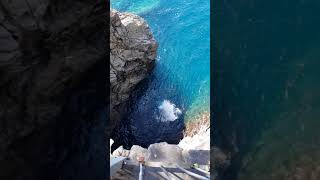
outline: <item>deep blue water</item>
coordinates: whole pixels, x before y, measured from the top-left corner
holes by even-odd
[[[139,15],[145,19],[149,25],[159,45],[156,66],[152,74],[145,84],[143,95],[136,100],[131,106],[132,112],[129,118],[135,128],[133,128],[133,133],[138,140],[140,136],[148,137],[149,141],[144,143],[147,144],[156,141],[170,141],[171,137],[177,137],[173,134],[180,132],[184,121],[192,120],[198,114],[204,111],[209,111],[210,79],[210,0],[181,0],[177,1],[167,0],[111,0],[111,7],[122,12],[130,12]],[[137,131],[134,130],[136,128],[140,129]]]

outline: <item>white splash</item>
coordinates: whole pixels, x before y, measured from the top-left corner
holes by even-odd
[[[126,12],[130,12],[136,14],[140,14],[147,13],[151,11],[160,5],[160,0],[147,0],[131,1],[133,2],[126,0],[111,0],[111,6],[116,9],[124,6],[128,7],[125,10]]]
[[[179,108],[177,108],[175,104],[172,103],[168,100],[164,100],[160,106],[157,108],[160,110],[161,116],[161,121],[176,121],[174,120],[178,119],[179,115],[183,113],[182,112]]]

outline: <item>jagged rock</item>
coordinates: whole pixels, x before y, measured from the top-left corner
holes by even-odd
[[[121,13],[115,10],[111,10],[110,18],[110,45],[111,49],[110,56],[110,79],[111,87],[110,85],[111,99],[111,126],[115,126],[121,119],[123,114],[125,114],[125,106],[135,86],[144,79],[152,69],[154,66],[156,55],[156,51],[158,46],[147,23],[139,16],[128,13]]]
[[[104,130],[100,128],[101,121],[97,121],[99,115],[93,115],[99,108],[92,104],[99,102],[89,102],[90,98],[95,100],[96,87],[90,85],[96,83],[94,79],[90,79],[91,72],[96,72],[105,75],[101,68],[105,63],[107,56],[105,28],[107,28],[105,18],[108,13],[105,9],[105,1],[94,1],[88,0],[80,1],[66,0],[62,1],[44,0],[39,1],[35,0],[2,0],[0,4],[0,170],[0,179],[64,179],[63,173],[68,174],[66,179],[87,179],[89,174],[94,174],[93,180],[106,175],[97,172],[105,167],[102,161],[103,156],[98,160],[101,155],[100,138],[92,137],[96,132],[103,136]],[[80,102],[70,103],[74,100],[78,101],[80,99],[88,101],[80,106]],[[105,152],[105,145],[101,147]],[[88,111],[90,108],[95,110]],[[89,168],[91,165],[96,167]]]
[[[152,144],[146,149],[136,145],[132,146],[129,153],[129,158],[134,162],[138,156],[144,156],[146,162],[151,163],[158,162],[169,165],[175,164],[184,165],[190,166],[196,163],[205,169],[208,169],[210,165],[210,128],[206,129],[208,130],[202,131],[191,137],[184,137],[178,145],[174,144],[169,144],[165,142],[158,143]],[[221,150],[215,147],[212,147],[212,156],[214,160],[213,165],[214,168],[225,168],[229,165],[230,161],[228,156],[224,154]],[[124,150],[121,145],[121,147],[114,151],[113,155],[122,156]]]
[[[200,165],[209,165],[210,163],[210,150],[184,150],[182,154],[183,154],[184,159],[187,164],[194,164],[196,163]]]
[[[130,153],[130,150],[127,150],[122,147],[124,146],[121,146],[119,147],[114,151],[112,153],[113,156],[118,156],[129,157]]]
[[[145,160],[148,160],[149,155],[149,151],[148,150],[141,147],[142,146],[133,145],[130,150],[130,153],[129,158],[132,160],[136,160],[136,162],[138,158],[142,156],[145,157]]]
[[[198,174],[204,176],[205,174],[191,168],[192,163],[198,163],[200,168],[205,170],[209,170],[210,155],[208,150],[203,151],[199,151],[185,150],[189,153],[183,154],[183,150],[177,145],[173,144],[169,144],[165,142],[157,143],[150,145],[148,149],[143,148],[139,146],[134,145],[130,150],[129,154],[129,158],[123,168],[123,169],[116,173],[111,179],[134,179],[138,177],[139,171],[139,164],[136,160],[138,156],[145,156],[145,178],[150,180],[155,179],[161,179],[166,176],[160,168],[160,166],[164,167],[170,172],[174,174],[175,178],[178,177],[182,179],[194,179],[177,168],[176,165],[178,165]],[[124,151],[122,147],[114,151],[114,153],[120,152]]]
[[[184,162],[184,160],[182,154],[182,149],[176,145],[165,143],[167,142],[163,142],[161,143],[151,144],[148,149],[149,153],[149,158],[148,156],[149,161],[160,162],[172,163],[179,164],[183,164]]]
[[[206,129],[208,130],[198,133],[191,137],[189,136],[185,137],[179,142],[178,146],[185,150],[210,150],[210,128]]]

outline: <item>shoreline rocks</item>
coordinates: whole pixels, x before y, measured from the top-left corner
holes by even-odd
[[[113,152],[112,151],[112,156],[121,156],[128,157],[129,161],[137,163],[137,158],[141,156],[145,157],[146,164],[149,165],[159,167],[157,166],[163,165],[169,167],[173,167],[177,164],[181,166],[190,168],[193,164],[197,164],[200,168],[212,171],[212,179],[216,179],[219,172],[227,168],[230,164],[230,155],[226,154],[217,147],[213,146],[210,147],[210,128],[205,131],[200,132],[191,137],[185,137],[181,140],[179,144],[169,144],[166,142],[151,144],[148,148],[144,148],[140,146],[133,145],[130,150],[125,149],[121,146]],[[133,178],[129,174],[127,174],[128,177]],[[214,162],[210,162],[211,159]],[[133,172],[134,174],[139,172]]]
[[[117,179],[120,177],[125,177],[128,179],[135,179],[139,173],[138,164],[138,158],[143,156],[145,161],[146,173],[145,178],[150,179],[158,179],[152,176],[151,172],[155,169],[162,167],[170,169],[174,168],[178,165],[192,171],[191,166],[194,164],[198,164],[198,167],[203,169],[209,172],[210,166],[210,150],[186,150],[182,148],[175,144],[169,144],[165,142],[158,143],[152,144],[147,148],[143,148],[137,145],[133,145],[130,150],[126,150],[121,146],[112,153],[112,156],[121,156],[128,157],[128,163],[131,164],[131,168],[125,167],[131,173],[127,173],[127,171],[120,171],[114,175],[111,179]],[[189,179],[190,177],[182,172],[176,171],[175,174],[180,177],[184,179]],[[159,169],[160,171],[156,172],[161,174],[163,172]]]
[[[137,157],[141,156],[145,156],[145,161],[152,162],[160,162],[168,164],[176,164],[184,166],[190,166],[196,163],[202,166],[210,167],[210,138],[209,134],[211,129],[202,134],[198,134],[199,137],[207,136],[205,142],[198,146],[194,144],[194,141],[198,141],[200,139],[196,136],[192,137],[187,137],[191,139],[191,140],[184,142],[184,139],[181,140],[182,144],[169,144],[166,142],[151,144],[148,148],[144,148],[136,145],[133,145],[130,150],[126,150],[121,146],[112,153],[113,156],[125,156],[130,158],[131,160],[136,161]]]

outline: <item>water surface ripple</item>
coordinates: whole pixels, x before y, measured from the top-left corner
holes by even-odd
[[[131,12],[142,16],[148,23],[159,45],[156,66],[151,76],[147,79],[142,88],[144,92],[130,105],[131,111],[128,120],[121,129],[125,129],[125,131],[134,136],[134,143],[146,146],[153,142],[165,141],[173,143],[177,143],[181,137],[181,132],[185,121],[192,120],[195,116],[204,111],[209,111],[210,77],[210,13],[209,9],[210,1],[188,0],[171,1],[167,0],[111,0],[111,7],[123,12]]]

